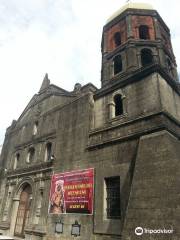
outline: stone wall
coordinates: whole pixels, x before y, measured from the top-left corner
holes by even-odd
[[[180,182],[179,178],[180,170],[179,155],[180,157],[179,145],[179,141],[173,136],[166,131],[155,133],[140,138],[140,140],[134,172],[133,180],[125,221],[122,237],[123,240],[148,239],[172,239],[174,240],[179,239],[180,235],[179,228],[179,219],[180,213],[179,209],[180,195],[179,186]],[[136,227],[140,227],[150,229],[173,229],[174,231],[172,235],[166,234],[144,234],[139,237],[134,232]]]

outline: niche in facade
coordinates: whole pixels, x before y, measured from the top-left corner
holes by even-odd
[[[46,144],[45,155],[45,161],[51,161],[52,151],[52,143],[50,142]]]
[[[17,152],[14,159],[14,163],[13,167],[14,171],[17,167],[19,162],[20,156],[19,152],[18,154]]]
[[[33,135],[36,135],[38,131],[38,122],[37,120],[34,124],[33,129]]]
[[[28,151],[28,153],[27,157],[26,162],[29,163],[33,162],[35,157],[35,150],[32,146]]]

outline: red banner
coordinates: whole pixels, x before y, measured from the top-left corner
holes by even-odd
[[[53,175],[51,180],[51,184],[49,200],[49,213],[54,214],[76,213],[85,214],[92,214],[93,212],[93,201],[94,179],[94,169],[85,169],[87,170],[82,170],[62,173]]]

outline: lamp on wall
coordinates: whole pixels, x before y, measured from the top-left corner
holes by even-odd
[[[80,232],[81,226],[76,219],[74,224],[72,224],[71,235],[76,236],[74,237],[80,236]]]
[[[56,220],[55,227],[55,233],[62,234],[63,232],[63,226],[64,222],[63,224],[61,219],[57,221]]]

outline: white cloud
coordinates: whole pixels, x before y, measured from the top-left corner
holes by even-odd
[[[45,73],[48,72],[50,78],[53,83],[71,91],[75,82],[80,82],[84,84],[90,81],[100,88],[101,48],[101,37],[103,25],[108,17],[126,2],[119,0],[30,0],[32,1],[16,0],[9,1],[5,0],[0,0],[0,74],[0,82],[1,86],[0,99],[1,116],[0,127],[0,144],[2,141],[5,128],[9,126],[13,119],[17,119],[34,93],[38,92]],[[168,0],[152,0],[151,2],[171,29],[173,46],[177,61],[180,67],[180,49],[179,42],[180,38],[179,23],[177,20],[179,18],[178,5],[178,0],[171,0],[171,6]]]

